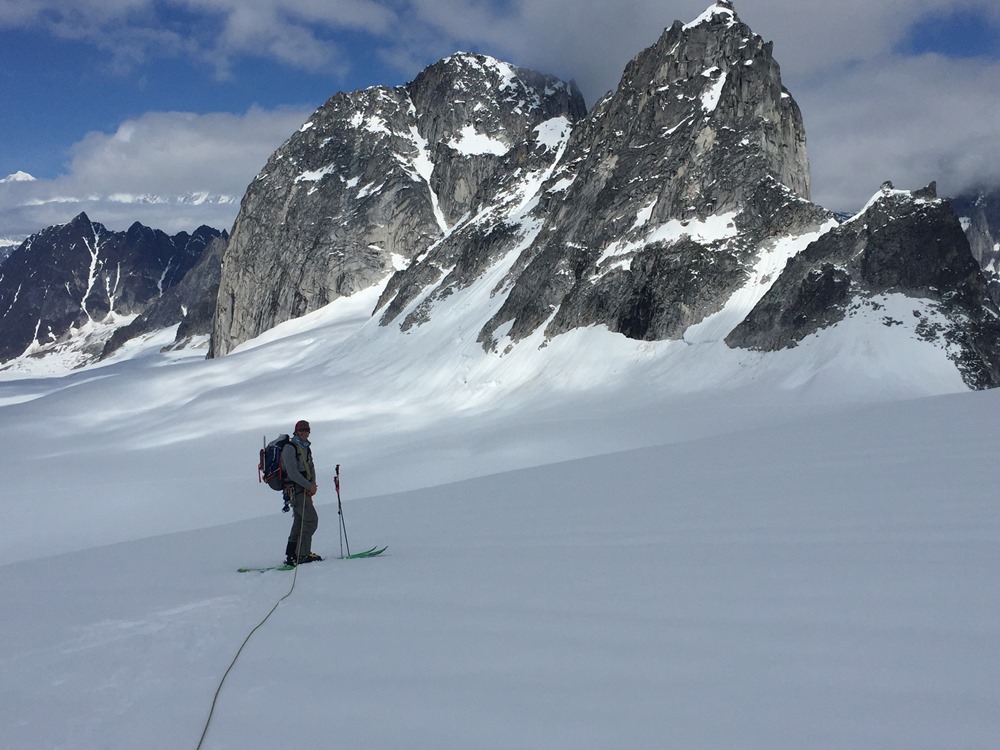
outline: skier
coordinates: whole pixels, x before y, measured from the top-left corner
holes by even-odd
[[[312,538],[318,526],[318,516],[312,499],[317,490],[315,466],[312,457],[309,438],[311,429],[307,420],[299,420],[295,426],[294,435],[289,442],[282,450],[281,462],[286,478],[284,489],[285,499],[295,513],[286,548],[286,565],[294,565],[323,560],[320,556],[311,551]]]

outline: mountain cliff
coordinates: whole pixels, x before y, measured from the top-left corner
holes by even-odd
[[[394,88],[382,87],[335,95],[277,150],[247,190],[225,254],[211,350],[217,356],[282,321],[299,316],[375,283],[421,255],[466,215],[477,213],[503,192],[508,173],[519,166],[535,168],[538,161],[550,163],[556,154],[545,145],[550,130],[583,117],[586,107],[575,86],[480,55],[456,54],[426,69],[408,85]]]
[[[66,224],[50,227],[25,240],[0,266],[0,362],[59,343],[76,330],[111,320],[124,320],[145,310],[148,305],[180,281],[203,255],[208,244],[223,235],[217,230],[202,226],[191,234],[184,232],[172,236],[136,223],[124,232],[111,231],[82,213]]]
[[[981,266],[988,281],[991,295],[994,301],[1000,304],[1000,189],[991,189],[955,197],[949,200],[960,219],[969,241],[972,253]]]
[[[574,86],[482,56],[458,54],[426,69],[410,85],[336,95],[276,152],[248,191],[224,259],[211,351],[218,356],[275,324],[318,308],[334,298],[385,282],[374,313],[380,325],[407,331],[434,322],[448,306],[477,312],[461,317],[455,335],[473,336],[487,352],[505,353],[530,336],[538,345],[575,328],[599,325],[633,339],[714,342],[764,351],[786,348],[888,295],[915,299],[915,335],[946,352],[972,388],[1000,385],[995,308],[957,217],[930,189],[913,194],[890,190],[842,227],[832,213],[812,203],[805,132],[799,107],[783,85],[772,47],[742,22],[730,2],[720,0],[691,23],[676,22],[628,64],[617,87],[586,113]]]
[[[383,326],[399,319],[404,330],[429,318],[433,306],[501,262],[508,267],[494,289],[503,302],[477,335],[487,349],[502,349],[544,326],[548,337],[585,325],[602,324],[629,337],[644,339],[678,338],[687,327],[714,313],[744,280],[763,243],[773,236],[812,231],[828,218],[828,213],[809,203],[809,172],[801,114],[783,86],[770,46],[739,20],[730,3],[718,3],[691,24],[674,23],[659,40],[629,63],[618,87],[560,139],[558,164],[546,173],[523,171],[513,205],[473,217],[392,278],[378,306]]]
[[[947,352],[971,387],[992,387],[1000,383],[1000,311],[990,298],[986,280],[971,250],[958,218],[946,201],[938,199],[934,185],[916,192],[897,190],[887,182],[861,213],[820,237],[791,259],[769,291],[725,340],[732,346],[771,351],[794,346],[804,338],[858,313],[877,312],[886,326],[895,326]],[[897,297],[908,314],[898,317],[885,310],[888,298]]]
[[[632,338],[671,338],[713,313],[743,283],[764,245],[776,237],[813,231],[830,218],[827,212],[809,203],[809,171],[801,113],[782,83],[770,46],[741,22],[729,2],[719,2],[690,24],[676,22],[627,66],[619,86],[586,115],[573,87],[487,58],[457,55],[429,68],[406,87],[337,95],[277,152],[248,191],[225,258],[212,350],[217,355],[282,320],[298,316],[395,271],[376,309],[383,326],[398,321],[404,331],[429,319],[437,302],[483,278],[489,269],[506,266],[494,290],[502,304],[476,334],[488,350],[518,341],[543,325],[549,337],[582,325],[603,324]]]

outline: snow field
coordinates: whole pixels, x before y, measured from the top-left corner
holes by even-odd
[[[6,747],[195,748],[219,681],[243,640],[291,586],[292,573],[237,574],[235,568],[280,561],[290,519],[279,512],[280,495],[256,483],[254,468],[261,441],[310,418],[320,482],[317,551],[335,559],[339,550],[333,466],[342,464],[344,508],[352,549],[389,544],[383,557],[304,566],[293,593],[251,639],[223,688],[204,748],[327,746],[478,748],[606,747],[972,749],[987,748],[1000,735],[997,576],[1000,571],[1000,517],[993,490],[998,392],[967,393],[945,353],[879,317],[913,318],[909,301],[892,299],[786,351],[764,356],[712,342],[635,343],[597,328],[520,344],[502,357],[455,338],[453,317],[485,320],[494,301],[459,291],[440,304],[433,324],[404,334],[368,319],[378,288],[283,325],[216,362],[134,347],[109,364],[63,376],[0,380],[0,422],[6,435],[23,436],[1,498],[5,518],[0,530],[0,719]]]

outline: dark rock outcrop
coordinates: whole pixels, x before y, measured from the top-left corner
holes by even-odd
[[[984,278],[957,216],[947,202],[936,198],[933,186],[918,192],[898,191],[887,182],[863,212],[818,239],[789,261],[783,272],[748,316],[725,340],[730,346],[772,351],[796,345],[808,336],[856,314],[879,308],[878,297],[894,293],[929,302],[934,315],[916,325],[917,334],[947,350],[971,388],[1000,386],[1000,311],[990,298]],[[920,319],[924,314],[919,308],[912,313]]]
[[[465,215],[474,214],[489,201],[513,163],[533,152],[539,126],[554,119],[577,120],[586,110],[576,86],[479,55],[457,54],[426,69],[412,83],[396,88],[379,87],[335,95],[271,157],[247,191],[225,255],[211,353],[220,354],[285,320],[295,318],[384,279],[387,274],[421,256]]]
[[[221,262],[228,235],[223,233],[208,244],[198,261],[177,284],[168,289],[151,303],[133,322],[115,331],[105,345],[100,359],[107,358],[130,340],[178,324],[173,344],[169,348],[183,348],[197,336],[210,336],[221,274]]]
[[[972,253],[981,266],[988,281],[991,297],[1000,305],[1000,189],[991,189],[960,196],[949,200],[960,219],[969,241]]]
[[[183,278],[202,255],[208,243],[220,235],[219,231],[203,226],[192,234],[180,233],[171,237],[160,231],[135,223],[125,232],[113,232],[81,213],[68,224],[51,227],[25,240],[0,267],[0,362],[17,357],[34,345],[39,346],[57,342],[89,322],[103,322],[111,316],[127,316],[142,313],[150,303]]]
[[[685,328],[716,311],[742,283],[762,244],[770,238],[815,229],[830,215],[809,202],[809,172],[801,114],[783,85],[769,45],[738,19],[730,3],[719,2],[692,24],[674,23],[657,42],[630,62],[616,91],[604,98],[571,132],[558,164],[520,214],[502,211],[452,233],[394,279],[380,303],[383,325],[394,321],[421,293],[424,300],[401,321],[403,329],[427,319],[434,303],[463,286],[511,251],[518,254],[496,292],[505,294],[502,305],[478,335],[486,349],[498,347],[502,336],[515,343],[543,326],[547,337],[581,326],[601,324],[635,339],[679,338]]]

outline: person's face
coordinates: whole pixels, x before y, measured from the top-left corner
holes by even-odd
[[[302,439],[308,439],[311,431],[307,428],[304,429],[296,430],[296,434]]]

